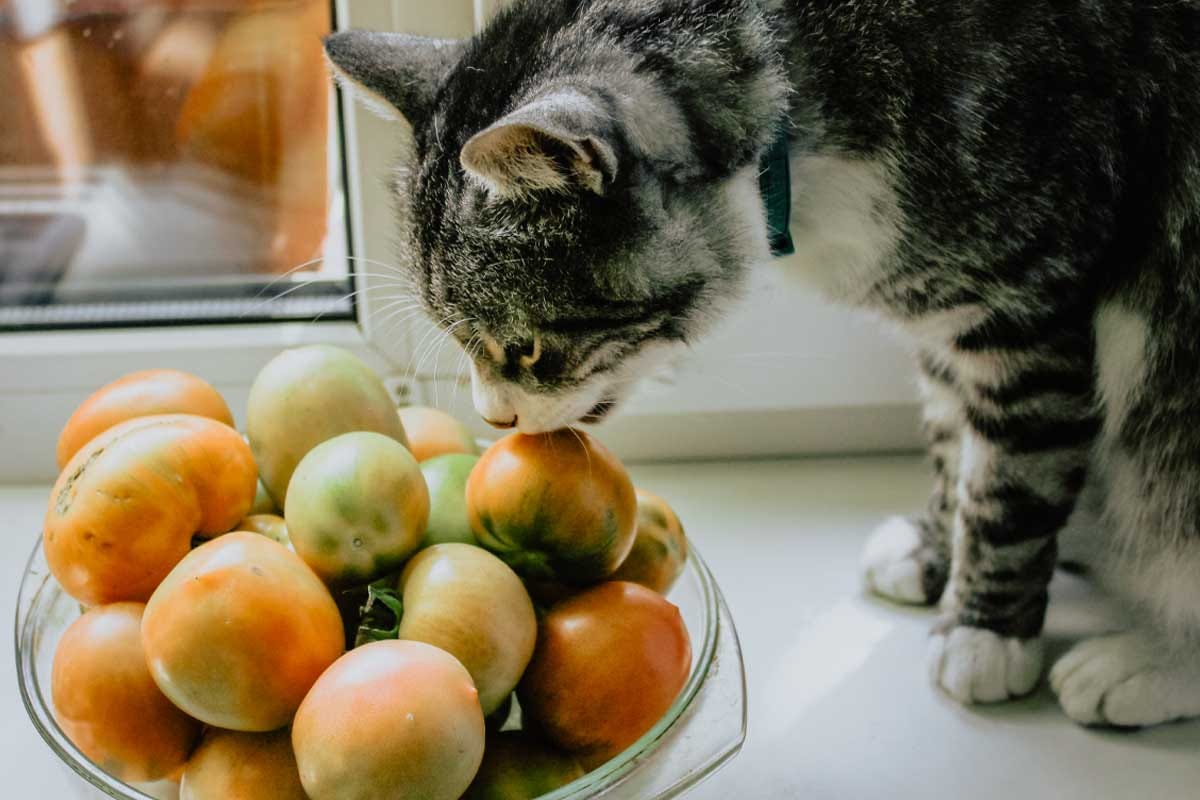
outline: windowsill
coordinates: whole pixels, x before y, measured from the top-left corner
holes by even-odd
[[[890,797],[1004,799],[1015,797],[1103,798],[1192,796],[1200,776],[1200,722],[1132,733],[1083,730],[1063,717],[1047,688],[1020,703],[966,710],[933,691],[925,680],[924,649],[933,612],[900,608],[863,596],[857,578],[858,553],[871,526],[889,513],[912,511],[923,505],[928,478],[918,458],[865,458],[706,462],[635,466],[635,481],[672,501],[717,577],[739,627],[748,672],[750,729],[744,751],[724,770],[694,791],[696,800],[742,797],[760,800]],[[28,722],[17,694],[12,658],[0,658],[0,714],[21,720],[0,732],[0,773],[8,775],[14,797],[63,797],[74,778],[59,768]],[[0,612],[11,619],[19,575],[42,517],[46,488],[0,488],[0,516],[10,524],[1,559],[7,586]],[[1049,649],[1054,656],[1083,634],[1104,630],[1105,619],[1084,583],[1062,576],[1056,583],[1048,627]]]

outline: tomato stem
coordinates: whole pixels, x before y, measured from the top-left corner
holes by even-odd
[[[372,642],[398,638],[399,627],[403,612],[403,604],[395,589],[369,585],[367,599],[361,610],[362,620],[357,630],[355,642],[355,647]],[[384,623],[389,616],[392,621],[391,627],[375,627]]]

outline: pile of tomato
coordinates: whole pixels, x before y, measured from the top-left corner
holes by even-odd
[[[210,384],[170,369],[131,374],[100,389],[74,412],[58,440],[59,475],[43,525],[45,556],[57,581],[85,609],[57,644],[51,686],[57,722],[81,752],[116,778],[131,782],[179,780],[183,800],[364,800],[384,797],[529,799],[553,790],[620,753],[653,727],[675,700],[691,670],[691,646],[679,610],[664,597],[683,570],[688,548],[679,519],[661,499],[635,488],[622,464],[587,432],[569,429],[539,436],[510,435],[480,453],[465,427],[441,410],[394,407],[376,373],[347,350],[318,346],[285,351],[262,370],[249,393],[245,436],[237,431],[227,403]]]

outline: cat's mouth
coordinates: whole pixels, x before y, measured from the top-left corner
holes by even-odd
[[[606,398],[599,402],[586,414],[580,418],[580,422],[587,424],[595,424],[600,422],[608,416],[616,407],[616,400],[613,398]]]

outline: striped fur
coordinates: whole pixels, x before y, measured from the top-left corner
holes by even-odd
[[[767,252],[754,172],[760,154],[780,129],[790,135],[798,273],[837,300],[866,308],[904,331],[918,350],[936,484],[926,516],[881,527],[863,558],[868,584],[907,602],[942,602],[930,663],[935,682],[963,701],[993,701],[1031,690],[1040,672],[1041,630],[1058,537],[1085,485],[1096,497],[1095,572],[1143,613],[1141,628],[1115,643],[1084,647],[1053,678],[1066,710],[1081,721],[1152,722],[1195,713],[1194,696],[1177,688],[1200,683],[1200,336],[1200,0],[1040,2],[859,0],[516,0],[480,37],[459,46],[352,32],[330,39],[329,57],[344,76],[402,111],[412,125],[411,147],[395,187],[405,267],[432,316],[467,345],[478,340],[474,372],[481,413],[531,432],[604,416],[651,361],[697,338],[738,293],[747,269]]]

